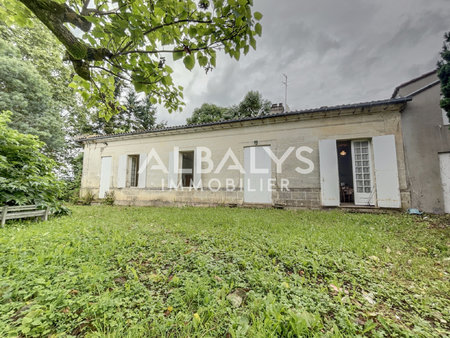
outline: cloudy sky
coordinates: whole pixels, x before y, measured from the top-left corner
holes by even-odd
[[[207,74],[197,67],[191,72],[185,69],[182,61],[171,65],[175,71],[174,80],[185,87],[185,108],[183,112],[169,114],[162,108],[158,109],[159,120],[166,120],[171,125],[183,124],[195,108],[206,102],[226,106],[238,103],[249,90],[257,90],[273,103],[284,102],[283,72],[288,75],[288,106],[293,110],[389,98],[397,85],[431,70],[435,67],[442,44],[444,31],[450,31],[450,0],[255,0],[254,8],[262,13],[263,36],[257,40],[257,49],[236,62],[220,52],[217,61],[217,68]]]

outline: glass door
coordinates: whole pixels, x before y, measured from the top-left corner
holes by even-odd
[[[374,197],[374,188],[372,172],[372,168],[370,146],[369,140],[354,140],[352,143],[352,153],[354,189],[354,195],[355,205],[374,205],[375,198]]]

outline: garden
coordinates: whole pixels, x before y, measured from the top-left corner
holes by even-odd
[[[450,329],[449,237],[448,217],[427,217],[398,214],[357,214],[340,211],[296,211],[269,209],[139,207],[103,206],[73,206],[71,215],[51,218],[48,222],[19,221],[9,222],[0,232],[0,336],[110,336],[192,336],[222,336],[231,337],[254,336],[331,336],[354,335],[385,336],[446,336]]]

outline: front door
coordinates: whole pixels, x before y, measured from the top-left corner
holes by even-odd
[[[101,160],[101,170],[100,181],[99,198],[103,198],[105,197],[105,193],[109,191],[111,178],[112,166],[112,157],[102,157]]]
[[[355,205],[374,205],[375,198],[374,195],[374,187],[372,173],[372,168],[370,146],[369,140],[354,140],[352,143],[352,154],[354,190],[354,201]]]
[[[268,153],[262,146],[244,147],[244,168],[245,172],[244,179],[244,203],[272,204],[272,192],[269,185],[272,174],[271,165],[271,159]]]

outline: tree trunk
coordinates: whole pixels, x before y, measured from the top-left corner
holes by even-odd
[[[100,61],[112,56],[111,52],[105,48],[92,48],[76,37],[72,33],[63,23],[69,22],[87,33],[91,29],[92,24],[82,16],[78,14],[65,4],[58,3],[51,0],[19,0],[30,10],[31,10],[42,23],[48,27],[48,28],[66,48],[68,55],[68,59],[73,63],[74,69],[80,77],[86,80],[90,80],[90,71],[88,61]]]

